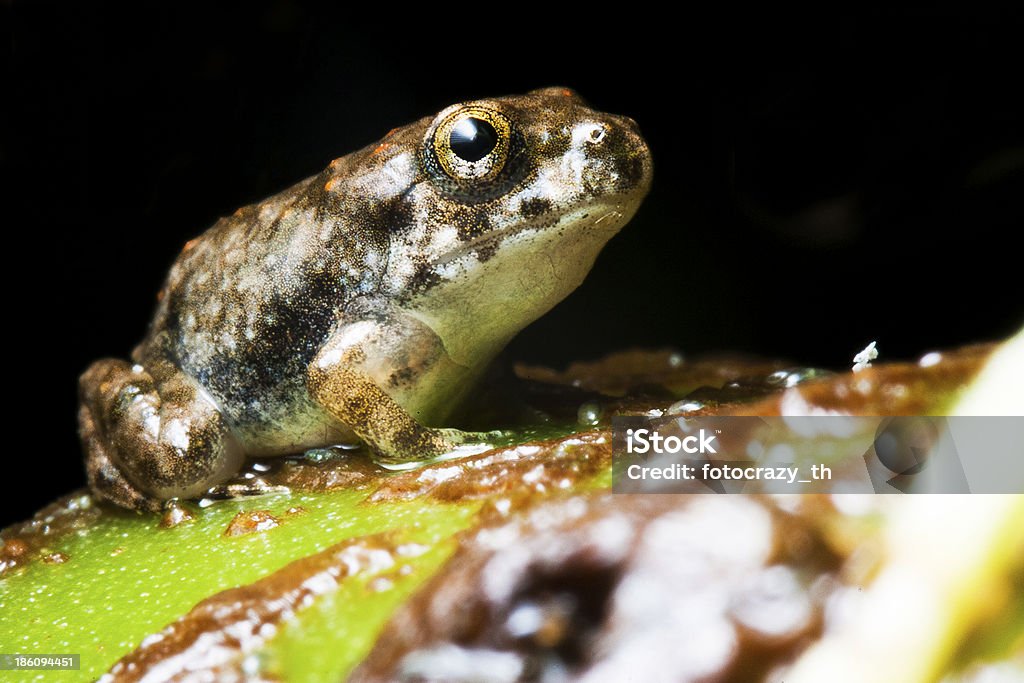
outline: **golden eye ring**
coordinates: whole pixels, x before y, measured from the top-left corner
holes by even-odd
[[[435,132],[433,140],[434,151],[439,164],[448,176],[459,181],[486,182],[492,180],[502,171],[508,159],[512,134],[511,121],[495,109],[481,106],[466,106],[454,112],[441,121]]]

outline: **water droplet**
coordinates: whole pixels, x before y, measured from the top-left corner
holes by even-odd
[[[794,636],[808,627],[812,617],[812,607],[804,589],[793,570],[787,566],[777,565],[765,569],[753,578],[737,598],[731,608],[732,616],[747,627],[768,637]]]
[[[919,359],[918,364],[919,366],[924,368],[936,365],[942,361],[942,354],[938,352],[928,352]]]
[[[809,380],[826,376],[832,374],[831,372],[815,368],[786,368],[772,373],[765,378],[765,383],[772,386],[790,388]]]
[[[195,517],[188,509],[175,500],[173,499],[167,502],[164,513],[159,523],[162,528],[172,528],[184,523],[194,521]]]
[[[369,588],[374,592],[383,592],[391,589],[394,585],[393,581],[386,577],[375,577],[369,584]]]
[[[340,449],[332,447],[326,448],[316,448],[305,451],[303,455],[306,460],[315,463],[320,463],[329,461],[335,459],[341,455]]]
[[[577,420],[580,425],[589,426],[594,426],[598,424],[603,412],[599,403],[595,402],[586,402],[579,407],[577,415]]]
[[[69,557],[67,554],[58,551],[47,554],[42,557],[42,561],[47,564],[62,564],[68,561]]]
[[[243,659],[242,664],[242,670],[248,677],[256,678],[261,672],[261,657],[257,654],[250,654]]]
[[[700,410],[704,408],[705,404],[700,401],[689,399],[684,399],[672,404],[667,411],[668,414],[684,414]]]

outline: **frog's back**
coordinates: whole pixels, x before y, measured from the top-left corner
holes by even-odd
[[[212,396],[250,452],[285,452],[309,445],[314,431],[320,438],[331,421],[308,397],[305,385],[305,367],[341,319],[346,301],[358,294],[371,292],[376,285],[370,265],[379,253],[372,241],[356,241],[347,236],[345,212],[321,202],[322,174],[306,180],[258,204],[248,206],[221,220],[186,246],[169,273],[155,320],[141,352],[168,355],[175,365],[199,382]]]

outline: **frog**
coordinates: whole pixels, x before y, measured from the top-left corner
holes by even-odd
[[[378,142],[330,162],[324,170],[260,202],[239,209],[186,243],[167,273],[149,329],[128,360],[107,357],[91,364],[79,378],[79,426],[89,487],[95,498],[130,510],[155,512],[186,499],[197,499],[239,475],[250,459],[296,454],[341,443],[361,443],[380,466],[402,466],[435,460],[466,446],[488,446],[481,434],[444,426],[498,354],[518,332],[555,306],[582,283],[605,244],[632,218],[650,188],[653,167],[650,150],[632,118],[596,111],[571,89],[553,86],[518,95],[464,101],[390,132]]]

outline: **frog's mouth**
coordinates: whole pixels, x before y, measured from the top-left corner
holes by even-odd
[[[545,241],[566,241],[591,240],[599,243],[598,249],[625,225],[635,212],[638,203],[631,206],[626,202],[596,202],[583,205],[556,218],[541,216],[533,220],[519,222],[513,226],[489,230],[464,242],[457,247],[442,254],[431,263],[432,269],[439,272],[471,256],[482,262],[486,262],[500,252],[506,242],[521,240],[531,236],[537,238],[546,237]]]

